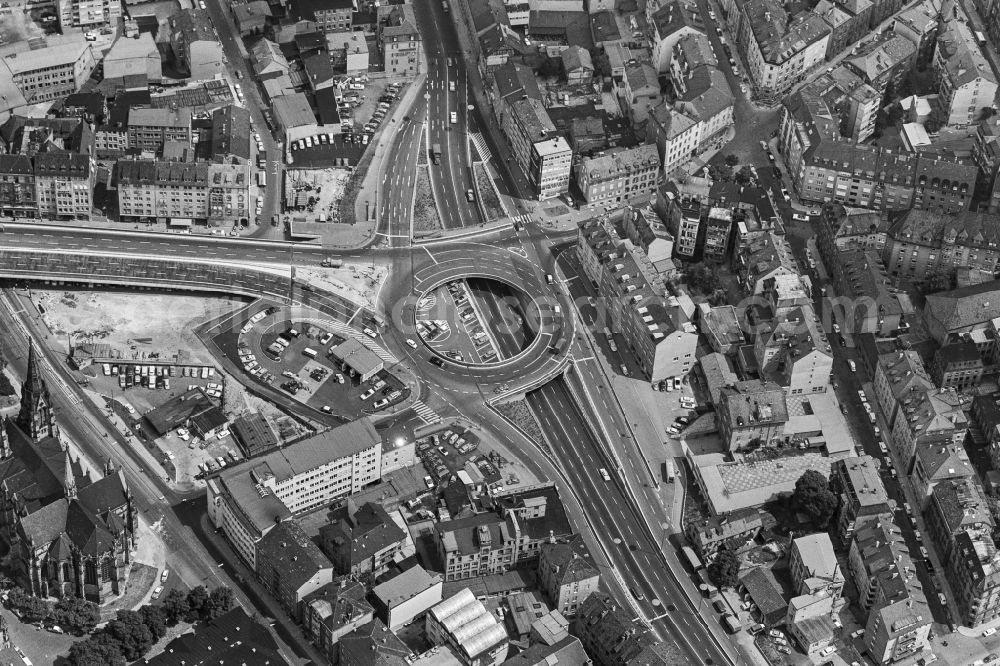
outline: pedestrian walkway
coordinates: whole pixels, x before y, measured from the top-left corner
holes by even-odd
[[[427,425],[440,422],[442,419],[434,410],[418,399],[411,405],[418,417]]]
[[[481,161],[488,163],[491,159],[492,155],[485,138],[480,132],[470,132],[469,135],[472,142],[476,149]]]

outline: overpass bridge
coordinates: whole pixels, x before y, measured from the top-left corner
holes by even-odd
[[[255,298],[266,297],[286,304],[310,307],[345,323],[360,322],[374,317],[374,312],[335,293],[320,291],[295,279],[290,269],[275,265],[260,265],[207,260],[113,254],[93,254],[45,249],[22,249],[0,248],[0,279],[44,281],[55,284],[75,284],[90,288],[107,286],[220,293]]]

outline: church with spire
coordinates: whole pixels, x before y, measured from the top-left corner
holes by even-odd
[[[21,391],[19,411],[15,419],[0,418],[0,536],[9,547],[14,580],[26,590],[39,597],[75,596],[102,603],[122,593],[134,548],[137,513],[125,476],[108,461],[101,476],[86,469],[79,459],[74,460],[55,420],[50,395],[39,369],[33,344],[29,349],[27,376]]]

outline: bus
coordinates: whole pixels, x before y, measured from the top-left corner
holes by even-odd
[[[258,170],[257,176],[258,186],[262,188],[266,186],[266,172],[263,170]]]
[[[675,475],[674,461],[669,459],[663,463],[663,478],[664,482],[673,482]]]
[[[311,348],[306,348],[303,350],[303,354],[310,358],[316,358],[317,356],[317,351]]]
[[[694,573],[698,571],[704,566],[691,546],[683,546],[682,551],[686,560]]]
[[[974,35],[977,42],[980,46],[986,46],[987,41],[985,36],[983,32],[979,31],[974,31]]]

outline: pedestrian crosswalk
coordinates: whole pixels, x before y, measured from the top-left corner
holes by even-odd
[[[432,409],[420,400],[416,400],[412,406],[418,417],[427,424],[431,424],[441,421],[441,417]]]
[[[531,220],[530,214],[522,214],[515,216],[511,217],[512,223],[523,226],[528,224]]]
[[[490,161],[492,156],[484,136],[480,133],[476,132],[470,132],[469,136],[479,155],[481,160],[485,163]]]

